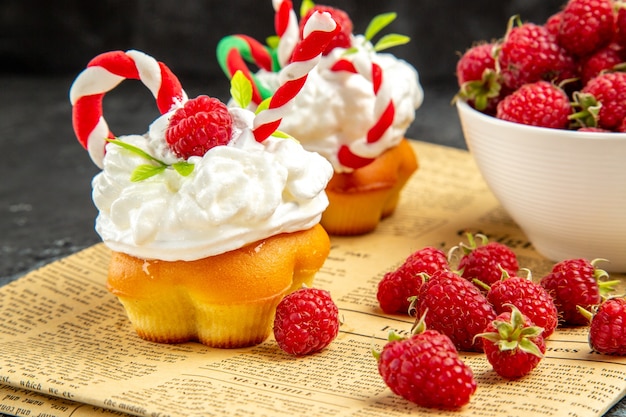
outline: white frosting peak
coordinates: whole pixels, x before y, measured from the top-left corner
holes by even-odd
[[[147,164],[146,160],[121,147],[109,143],[104,160],[104,170],[93,179],[93,199],[100,212],[96,221],[96,230],[111,249],[143,258],[151,258],[169,261],[198,259],[236,249],[278,233],[305,230],[317,224],[328,203],[324,190],[333,172],[331,165],[320,155],[307,151],[295,140],[270,137],[261,144],[256,141],[251,131],[254,114],[248,110],[229,108],[234,120],[232,140],[228,145],[214,147],[202,157],[192,156],[187,162],[194,164],[194,171],[186,178],[170,168],[159,174],[139,182],[131,182],[131,174],[138,165]],[[169,164],[179,161],[166,144],[164,134],[171,112],[156,120],[145,135],[131,135],[118,138]]]

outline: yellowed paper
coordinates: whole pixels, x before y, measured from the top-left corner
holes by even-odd
[[[329,290],[338,305],[343,322],[339,336],[324,352],[296,359],[282,352],[273,339],[251,348],[228,350],[212,349],[197,343],[166,345],[145,342],[134,333],[119,302],[104,289],[110,252],[102,243],[33,272],[0,289],[0,412],[40,417],[109,415],[168,416],[403,416],[412,414],[446,416],[600,416],[626,394],[626,358],[592,353],[587,342],[586,328],[559,329],[549,340],[546,356],[530,376],[518,381],[506,381],[496,375],[482,354],[460,353],[475,374],[479,387],[470,404],[457,412],[423,409],[391,393],[380,377],[371,350],[382,348],[390,330],[406,334],[413,321],[407,316],[382,314],[376,300],[376,286],[385,273],[397,267],[410,253],[427,245],[447,249],[462,241],[465,230],[478,231],[513,247],[519,256],[521,266],[531,269],[538,280],[554,263],[539,256],[490,193],[467,152],[419,142],[414,143],[422,166],[407,186],[396,214],[382,223],[375,233],[360,237],[332,238],[331,254],[315,281],[315,285]]]

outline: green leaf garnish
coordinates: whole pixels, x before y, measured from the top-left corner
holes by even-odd
[[[271,98],[272,97],[268,97],[268,98],[262,101],[258,106],[255,112],[255,114],[257,114],[264,110],[268,109],[270,104]]]
[[[193,172],[195,165],[186,161],[182,161],[169,165],[162,161],[156,158],[139,148],[135,146],[117,139],[106,138],[105,140],[109,143],[115,144],[149,161],[157,163],[159,165],[149,164],[143,164],[136,167],[131,174],[130,182],[140,182],[163,172],[170,167],[172,168],[182,176],[188,176]]]
[[[172,168],[182,176],[185,177],[189,175],[193,172],[195,165],[185,161],[173,163]]]
[[[397,15],[395,12],[390,12],[375,16],[368,25],[364,34],[366,40],[371,41],[381,30],[387,26],[396,19]]]
[[[272,35],[274,36],[268,36],[266,39],[266,43],[271,49],[275,49],[278,48],[280,37],[276,35]]]
[[[293,139],[293,137],[292,136],[287,134],[284,132],[276,130],[271,135],[282,139]]]
[[[130,178],[131,182],[139,182],[149,178],[158,174],[164,171],[167,167],[167,165],[159,165],[143,164],[136,167],[132,173]]]
[[[253,93],[252,84],[249,79],[245,76],[241,70],[238,70],[233,76],[231,80],[231,84],[230,93],[233,98],[241,108],[246,108],[251,102]]]
[[[145,159],[159,163],[161,165],[166,166],[165,163],[150,155],[141,149],[130,144],[119,140],[115,139],[106,138],[105,140],[110,143],[112,143],[125,149]]]
[[[404,35],[394,34],[389,34],[382,37],[374,46],[374,50],[378,52],[382,50],[401,45],[408,43],[410,41],[410,37]]]
[[[310,9],[312,9],[315,5],[315,3],[313,1],[309,0],[303,0],[300,9],[300,16],[303,17],[308,13]]]

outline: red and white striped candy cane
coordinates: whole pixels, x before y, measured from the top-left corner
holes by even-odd
[[[126,51],[112,51],[98,55],[89,62],[86,69],[77,76],[70,89],[70,101],[73,107],[72,112],[72,120],[75,133],[79,141],[88,152],[95,164],[101,167],[106,145],[106,138],[114,138],[103,116],[102,102],[105,93],[113,89],[125,79],[136,79],[141,81],[151,92],[155,98],[158,109],[163,114],[171,110],[176,105],[187,101],[187,96],[178,79],[167,66],[142,52],[134,50]]]
[[[273,7],[275,11],[274,25],[276,33],[279,38],[279,42],[277,50],[278,56],[278,61],[281,67],[287,65],[291,58],[294,50],[300,39],[298,20],[292,4],[292,0],[272,0]]]
[[[387,130],[393,123],[395,115],[395,106],[391,94],[391,88],[383,75],[382,67],[359,54],[352,62],[345,59],[338,60],[330,69],[334,71],[347,71],[360,74],[372,83],[374,93],[376,97],[374,105],[374,116],[376,121],[372,127],[368,130],[365,143],[355,143],[354,146],[365,147],[369,144],[373,144],[381,139]],[[376,159],[361,156],[356,153],[348,145],[342,145],[338,152],[338,159],[341,164],[352,169],[356,169],[364,166]]]
[[[315,12],[304,26],[303,38],[295,47],[290,63],[279,72],[279,80],[280,86],[270,100],[269,107],[255,116],[253,127],[253,134],[258,142],[262,142],[278,128],[282,119],[287,112],[292,100],[301,89],[306,81],[308,74],[317,64],[325,48],[340,29],[329,13]]]

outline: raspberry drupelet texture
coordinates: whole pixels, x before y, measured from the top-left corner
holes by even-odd
[[[475,339],[475,335],[483,331],[487,324],[496,317],[495,311],[478,287],[466,279],[451,271],[439,271],[428,278],[427,282],[422,285],[416,302],[417,316],[421,316],[427,312],[425,323],[429,329],[436,330],[450,337],[456,348],[463,351],[482,351],[482,341],[479,337]]]
[[[591,320],[590,326],[589,339],[590,346],[596,351],[603,354],[626,355],[626,299],[622,298],[610,298],[601,304]]]
[[[558,311],[551,296],[542,286],[534,282],[529,278],[518,276],[508,276],[504,275],[502,279],[492,284],[487,296],[488,301],[494,306],[495,311],[499,314],[509,311],[508,305],[513,305],[520,310],[520,312],[529,318],[534,324],[543,328],[543,337],[547,339],[555,330],[558,324]]]
[[[568,96],[561,88],[547,81],[539,81],[532,83],[526,84],[506,97],[498,104],[496,116],[500,119],[523,124],[541,127],[561,129],[566,129],[570,121],[569,116],[572,112],[572,108]]]
[[[338,333],[340,324],[337,307],[328,291],[315,288],[302,288],[288,295],[278,304],[273,329],[275,338],[280,348],[286,352],[296,356],[308,355],[319,351],[325,348],[334,340]]]
[[[588,310],[601,303],[601,290],[599,278],[609,276],[606,272],[598,268],[591,262],[585,259],[578,258],[576,259],[568,259],[555,264],[551,271],[541,279],[540,283],[552,297],[557,308],[562,322],[568,325],[588,325],[588,320],[578,311],[577,305]],[[612,284],[609,282],[608,288]]]
[[[432,247],[426,247],[416,251],[406,258],[403,264],[395,270],[386,273],[378,284],[377,295],[377,299],[382,310],[386,313],[391,314],[395,313],[408,314],[410,303],[409,298],[418,295],[421,286],[423,282],[423,278],[421,274],[426,274],[431,275],[438,270],[449,269],[448,261],[444,252],[439,249]]]
[[[380,375],[393,392],[414,403],[424,407],[453,409],[458,408],[468,403],[477,386],[470,368],[460,359],[454,346],[448,337],[434,330],[425,330],[406,339],[393,340],[386,344],[378,358],[378,367]]]
[[[232,117],[223,103],[217,99],[202,95],[185,102],[184,106],[176,110],[171,117],[165,136],[170,147],[179,158],[187,159],[192,156],[202,156],[210,149],[216,146],[227,144],[230,140],[232,132]]]

